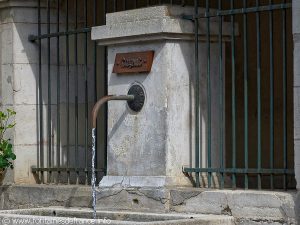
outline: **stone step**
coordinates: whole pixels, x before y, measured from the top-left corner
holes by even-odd
[[[138,211],[142,213],[146,212],[165,213],[169,212],[183,214],[213,215],[234,217],[236,224],[245,225],[255,225],[262,224],[267,225],[296,224],[296,212],[298,207],[295,203],[297,196],[297,192],[293,191],[288,192],[239,190],[220,190],[189,188],[174,188],[169,190],[150,188],[129,188],[99,188],[98,193],[97,210],[102,211],[125,211],[132,212]],[[59,185],[13,185],[0,187],[0,209],[5,210],[21,208],[31,208],[55,206],[75,208],[87,208],[91,207],[91,188],[83,186]]]
[[[68,208],[70,209],[59,207],[47,207],[41,208],[24,209],[0,211],[0,221],[4,221],[6,225],[17,223],[17,221],[39,221],[38,225],[61,224],[67,224],[68,221],[77,224],[94,224],[127,225],[161,225],[159,224],[166,225],[235,225],[234,218],[230,216],[220,215],[183,214],[177,213],[151,213],[139,212],[117,211],[97,211],[97,219],[93,220],[92,217],[92,210],[89,208]]]

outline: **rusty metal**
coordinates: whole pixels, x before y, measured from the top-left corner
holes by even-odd
[[[154,55],[154,51],[146,51],[144,52],[138,52],[124,53],[120,53],[116,54],[115,62],[114,64],[113,73],[121,74],[136,73],[149,73],[151,70],[153,62]]]
[[[97,116],[100,109],[103,104],[109,101],[117,100],[126,101],[132,101],[136,98],[135,97],[134,95],[109,95],[101,98],[95,105],[92,111],[92,128],[96,128],[97,122]]]

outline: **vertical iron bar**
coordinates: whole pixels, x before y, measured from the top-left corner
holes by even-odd
[[[84,67],[85,73],[84,71],[85,77],[85,170],[86,180],[86,184],[88,184],[88,70],[87,66],[88,66],[87,58],[88,38],[87,33],[85,33],[84,36],[84,40],[85,44],[84,49]],[[86,28],[88,27],[87,8],[87,0],[85,0],[84,3],[84,15],[85,19],[84,26]]]
[[[79,124],[78,111],[79,110],[78,107],[79,107],[78,102],[78,94],[79,96],[78,89],[78,82],[79,78],[78,69],[78,36],[77,32],[78,26],[78,0],[75,0],[75,32],[76,30],[75,37],[74,45],[75,57],[75,102],[75,167],[77,170],[79,161],[78,142],[79,136],[78,128],[79,128],[78,122]],[[76,169],[76,184],[79,184],[79,173]]]
[[[67,169],[68,167],[67,174],[67,181],[69,185],[70,183],[70,169],[69,171],[70,165],[70,99],[69,88],[70,90],[69,84],[70,80],[69,75],[69,34],[66,34],[66,76],[67,86],[66,90],[67,104]],[[69,30],[69,0],[66,0],[66,32],[70,31]]]
[[[57,55],[57,167],[60,168],[60,52],[59,48],[60,38],[58,35],[56,39]],[[58,34],[60,30],[59,26],[60,20],[60,0],[57,0],[57,32]],[[58,171],[57,178],[57,183],[59,183],[60,173],[60,171]]]
[[[106,140],[107,134],[107,128],[108,123],[107,122],[108,112],[107,103],[105,107],[104,106],[105,122],[104,120],[105,128],[105,133],[104,131],[105,137],[105,142],[104,159],[104,163],[105,173],[106,175],[107,167],[107,138]],[[104,90],[106,96],[108,92],[107,72],[108,70],[107,66],[108,64],[107,57],[107,48],[105,45],[104,50],[104,56],[105,60],[104,65]],[[102,1],[104,2],[104,6],[103,7],[104,11],[103,15],[104,17],[103,19],[105,25],[106,23],[106,17],[107,9],[107,5],[106,1]]]
[[[283,9],[282,14],[282,35],[283,55],[283,151],[284,169],[287,169],[287,51],[286,47],[287,43],[286,36],[286,9]],[[286,172],[284,173],[283,186],[284,190],[288,189],[287,188],[287,176]],[[286,0],[284,0],[284,3],[286,3]]]
[[[235,67],[235,22],[235,16],[231,14],[231,37],[232,41],[231,45],[232,57],[232,165],[234,171],[236,168],[236,95],[235,78],[236,74]],[[232,175],[232,187],[236,189],[236,175],[234,172]],[[231,9],[235,8],[234,7],[234,0],[231,0]]]
[[[208,157],[207,160],[208,164],[208,168],[211,168],[211,87],[210,68],[210,18],[208,14],[209,14],[209,0],[206,0],[206,15],[207,17],[206,22],[207,30],[206,34],[207,48],[207,102],[208,106],[207,117],[208,121],[207,128],[207,153]],[[208,172],[208,188],[212,187],[211,186],[211,179],[212,173],[210,172]]]
[[[224,132],[223,125],[224,127],[223,120],[223,40],[222,42],[223,37],[222,32],[223,34],[223,25],[222,16],[219,16],[219,88],[220,94],[219,98],[220,112],[219,119],[220,117],[220,128],[219,132],[220,144],[219,142],[220,148],[219,150],[220,154],[220,167],[223,171],[224,167],[224,163],[223,140],[223,130]],[[223,190],[224,186],[224,174],[225,173],[221,172],[221,187]],[[222,11],[222,0],[218,0],[218,11]]]
[[[257,115],[258,120],[257,123],[257,153],[258,155],[257,160],[257,164],[259,171],[261,168],[261,42],[260,37],[261,39],[260,28],[260,14],[257,10],[256,14],[256,18],[257,36]],[[257,176],[258,182],[258,189],[261,189],[261,176],[260,172]],[[259,0],[256,0],[256,6],[259,7]]]
[[[97,46],[96,42],[93,43],[94,55],[94,62],[93,60],[94,68],[94,103],[96,103],[98,98],[97,97],[97,57]],[[93,24],[95,27],[97,24],[97,0],[94,0],[94,3]],[[94,163],[96,170],[98,167],[97,161],[98,157],[97,146],[97,142],[96,140],[95,145],[95,150],[96,148],[95,155],[95,159],[96,159]],[[97,139],[97,126],[95,130],[95,135],[97,141]],[[126,0],[125,1],[125,5],[124,9],[126,9]],[[97,172],[96,171],[96,180],[98,176]]]
[[[195,168],[199,168],[200,164],[199,155],[201,146],[200,145],[200,134],[199,130],[200,118],[199,112],[200,113],[200,99],[199,92],[200,86],[199,59],[199,41],[198,30],[199,22],[198,18],[196,18],[195,19],[194,23],[195,37],[195,85],[194,89],[195,97]],[[198,0],[194,0],[194,13],[196,17],[198,16]],[[200,185],[199,172],[196,172],[196,187],[200,187]]]
[[[40,153],[40,159],[39,164],[40,168],[44,168],[44,150],[43,131],[43,105],[42,94],[43,96],[42,87],[42,50],[41,45],[42,39],[39,39],[38,45],[39,51],[39,90],[38,88],[39,96],[39,114],[40,120],[39,129]],[[41,0],[39,0],[38,3],[38,35],[41,36]],[[44,183],[44,173],[45,172],[41,171],[41,183]]]
[[[117,12],[117,0],[114,0],[114,9],[113,7],[114,12]]]
[[[248,20],[247,15],[244,11],[243,18],[243,34],[244,38],[243,42],[244,46],[244,159],[245,169],[248,169],[249,165],[248,160]],[[245,189],[248,189],[248,175],[246,172],[244,178],[244,183]],[[247,0],[244,0],[244,8],[246,11],[247,5]]]
[[[270,169],[274,169],[274,66],[273,47],[273,12],[271,9],[269,12],[269,22],[270,42]],[[270,186],[272,190],[274,189],[273,176],[271,173],[270,178]],[[270,7],[273,3],[273,0],[269,0]]]
[[[127,1],[125,0],[123,0],[123,10],[126,10]],[[96,3],[95,1],[94,4]]]
[[[52,138],[51,131],[52,133],[51,118],[51,106],[52,102],[51,95],[51,70],[51,64],[50,59],[51,61],[51,54],[50,49],[51,47],[50,38],[51,37],[47,38],[47,51],[48,55],[47,60],[48,60],[47,64],[48,64],[47,70],[48,76],[48,106],[47,125],[48,131],[47,129],[48,139],[48,168],[50,168],[52,167],[51,163],[52,159],[52,151],[51,153],[52,147]],[[50,0],[47,0],[47,33],[50,34]],[[52,172],[50,170],[48,174],[49,175],[48,179],[48,183],[51,183],[52,176]]]

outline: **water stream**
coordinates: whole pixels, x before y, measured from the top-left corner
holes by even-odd
[[[96,152],[96,130],[94,127],[92,130],[92,177],[91,181],[92,189],[92,200],[93,214],[93,218],[96,219],[96,179],[95,168],[95,164],[96,158],[95,160]]]

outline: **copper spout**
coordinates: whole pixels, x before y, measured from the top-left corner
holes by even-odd
[[[108,95],[103,97],[95,104],[93,109],[92,112],[92,128],[96,128],[97,122],[97,116],[100,109],[103,104],[109,101],[116,100],[129,101],[133,101],[135,97],[133,96],[135,95],[118,95],[120,96],[114,95]]]

